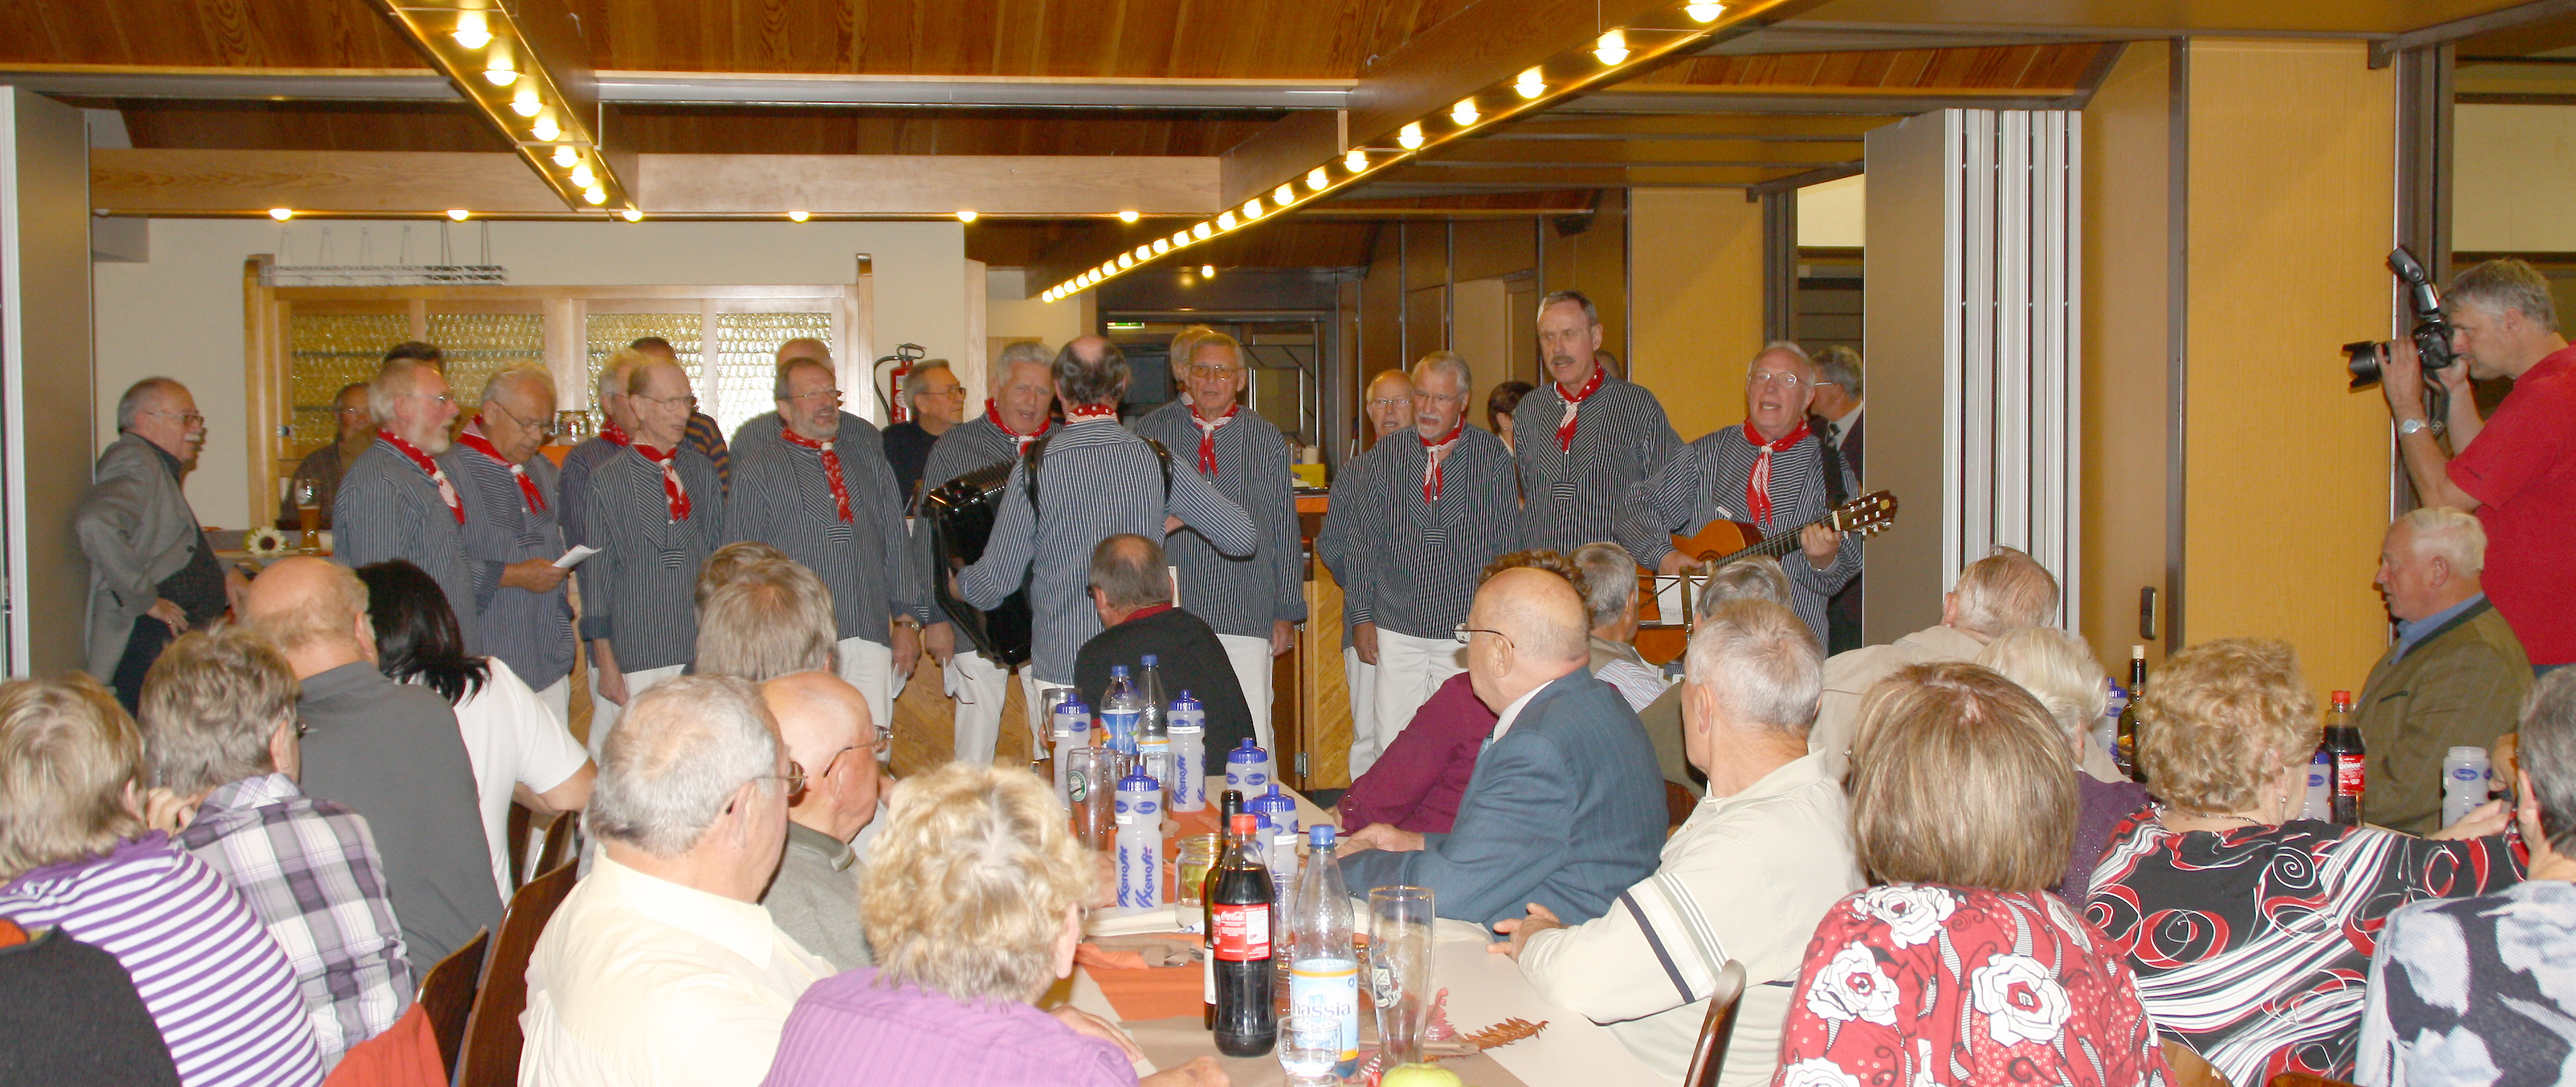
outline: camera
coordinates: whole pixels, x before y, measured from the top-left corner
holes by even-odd
[[[2391,272],[2407,285],[2413,320],[2410,336],[2418,352],[2422,369],[2428,373],[2452,366],[2456,361],[2451,346],[2452,329],[2442,312],[2440,294],[2421,265],[2403,246],[2392,251],[2386,263]],[[2351,378],[2349,389],[2358,390],[2380,383],[2382,370],[2392,346],[2392,341],[2364,341],[2345,344],[2342,349]]]

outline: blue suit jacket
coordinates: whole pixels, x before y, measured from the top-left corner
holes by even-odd
[[[1438,916],[1488,924],[1525,916],[1525,903],[1538,902],[1571,926],[1600,917],[1626,889],[1656,872],[1667,823],[1663,784],[1651,741],[1616,690],[1580,669],[1547,685],[1525,705],[1509,732],[1480,756],[1450,834],[1425,834],[1425,849],[1411,852],[1364,851],[1343,859],[1346,880],[1357,895],[1390,884],[1432,888]]]

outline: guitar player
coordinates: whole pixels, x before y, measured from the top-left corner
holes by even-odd
[[[1858,489],[1855,476],[1806,424],[1817,372],[1808,355],[1797,344],[1781,340],[1765,346],[1751,362],[1744,389],[1745,423],[1719,429],[1684,446],[1629,490],[1618,541],[1644,566],[1669,576],[1700,567],[1700,557],[1674,549],[1671,533],[1694,534],[1713,521],[1743,522],[1769,537],[1800,525],[1799,557],[1784,556],[1782,566],[1791,581],[1793,610],[1810,626],[1822,646],[1827,638],[1826,600],[1860,573],[1862,552],[1856,541],[1813,523]],[[1829,463],[1837,479],[1826,478]]]

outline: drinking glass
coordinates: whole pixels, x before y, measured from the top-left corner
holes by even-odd
[[[1183,837],[1175,854],[1175,915],[1180,931],[1196,933],[1204,929],[1204,897],[1206,877],[1219,861],[1219,837],[1213,833]]]
[[[1324,1015],[1291,1015],[1280,1018],[1277,1039],[1279,1060],[1289,1087],[1325,1087],[1341,1082],[1334,1073],[1340,1056],[1340,1022],[1333,1017]]]
[[[321,515],[318,481],[310,478],[298,478],[293,483],[293,499],[297,509],[302,547],[309,549],[316,547]]]
[[[1087,849],[1106,853],[1113,845],[1115,791],[1118,775],[1116,753],[1102,748],[1079,748],[1066,751],[1067,799],[1076,833]]]
[[[1390,885],[1370,891],[1369,988],[1374,1000],[1385,1067],[1420,1061],[1432,994],[1434,898],[1431,888]]]

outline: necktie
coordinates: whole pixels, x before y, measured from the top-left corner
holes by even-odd
[[[507,467],[532,514],[545,510],[547,506],[540,489],[520,464],[510,462],[499,454],[498,450],[481,431],[482,422],[479,415],[458,437],[458,443],[485,455]]]
[[[782,428],[781,437],[787,444],[802,448],[819,450],[821,462],[830,491],[835,502],[838,519],[849,523],[854,519],[844,476],[842,462],[835,449],[835,442],[828,440],[817,441],[798,434],[791,428]]]
[[[1767,526],[1773,521],[1773,505],[1770,496],[1771,464],[1773,454],[1792,447],[1812,432],[1803,420],[1795,429],[1775,441],[1765,441],[1749,420],[1743,426],[1744,438],[1758,450],[1746,487],[1746,502],[1757,526]]]
[[[389,431],[379,429],[379,437],[405,456],[434,483],[443,502],[447,505],[458,524],[464,524],[466,516],[460,497],[449,479],[432,458],[408,442]]]
[[[1561,453],[1568,453],[1577,428],[1577,417],[1581,404],[1602,387],[1607,372],[1596,366],[1594,376],[1578,391],[1570,394],[1560,385],[1552,385],[1565,409],[1557,431]]]
[[[1201,419],[1193,410],[1188,416],[1201,432],[1198,454],[1198,468],[1202,474],[1212,478],[1219,474],[1214,443],[1214,434],[1241,410],[1241,404],[1237,403],[1212,422]]]
[[[1024,453],[1029,443],[1046,432],[1052,425],[1052,419],[1042,418],[1036,430],[1024,435],[1012,430],[1002,418],[996,401],[987,399],[987,418],[1001,431],[1015,440],[1017,451]]]
[[[1441,442],[1434,443],[1416,433],[1417,440],[1421,441],[1426,453],[1426,464],[1423,488],[1424,502],[1438,502],[1443,486],[1442,470],[1445,458],[1462,436],[1464,415]]]
[[[662,472],[669,518],[674,522],[689,519],[692,508],[692,501],[675,467],[676,446],[668,450],[659,450],[639,444],[631,445],[634,450],[659,466]]]

